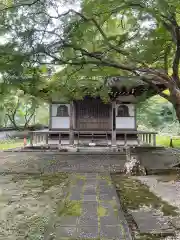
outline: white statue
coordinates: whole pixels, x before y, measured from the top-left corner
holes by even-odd
[[[141,166],[140,162],[136,156],[131,156],[129,159],[127,156],[127,161],[124,166],[124,172],[128,175],[132,175],[136,174],[134,175],[141,174],[146,175],[146,171],[144,167],[142,166]]]

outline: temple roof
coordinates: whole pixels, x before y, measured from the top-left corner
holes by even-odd
[[[105,79],[105,84],[107,84],[107,86],[112,87],[118,87],[116,88],[126,87],[127,89],[130,88],[135,88],[139,86],[149,86],[149,84],[144,81],[140,79],[140,77],[136,76],[138,77],[131,76],[133,77],[123,76],[110,76]],[[150,81],[154,84],[157,85],[162,85],[158,83],[160,82],[154,81]]]
[[[110,76],[106,78],[105,82],[106,86],[110,87],[112,92],[111,96],[113,97],[111,98],[116,98],[117,96],[128,95],[133,95],[136,97],[143,96],[141,95],[146,95],[146,98],[148,98],[152,96],[157,94],[157,92],[151,85],[140,79],[140,77],[118,76]],[[150,80],[152,81],[151,82],[157,86],[158,86],[161,91],[165,90],[166,88],[164,85],[159,83],[159,82]]]

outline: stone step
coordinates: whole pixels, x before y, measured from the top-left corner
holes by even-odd
[[[141,234],[157,234],[163,236],[172,235],[175,233],[175,229],[171,223],[170,224],[169,219],[164,216],[159,216],[161,215],[155,212],[157,211],[153,210],[150,210],[146,211],[143,209],[144,210],[131,211],[131,215],[132,215],[134,220],[136,223]]]
[[[81,152],[108,152],[106,153],[111,152],[117,152],[117,149],[114,149],[110,147],[77,147],[77,150]]]

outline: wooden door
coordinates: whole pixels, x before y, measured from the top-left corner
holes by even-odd
[[[102,130],[110,130],[111,128],[111,105],[109,104],[104,104],[101,100],[97,99],[87,99],[89,100],[77,101],[76,106],[76,126],[78,130],[97,130],[95,131]]]

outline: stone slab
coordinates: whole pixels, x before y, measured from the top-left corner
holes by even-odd
[[[79,221],[78,221],[80,226],[98,226],[98,217],[96,212],[96,214],[92,214],[88,213],[89,214],[85,214],[83,217],[83,215],[79,217]]]
[[[111,214],[111,215],[100,217],[100,224],[103,225],[118,225],[119,224],[119,220],[117,216],[114,215],[116,214]]]
[[[97,201],[97,196],[95,195],[84,195],[83,197],[83,201],[86,202],[93,201]]]
[[[97,188],[97,187],[96,183],[92,184],[87,184],[84,186],[84,190],[91,189],[92,189],[96,190]]]
[[[56,222],[55,227],[64,226],[72,226],[76,227],[78,223],[78,217],[76,216],[61,216],[60,220]]]
[[[86,179],[86,187],[90,187],[97,186],[97,180],[95,179]]]
[[[114,195],[106,194],[100,194],[99,196],[99,200],[102,201],[107,201],[116,200],[117,198],[116,194],[114,197]]]
[[[56,233],[57,240],[59,237],[59,239],[67,237],[71,237],[76,238],[77,236],[77,231],[76,227],[74,227],[70,226],[66,227],[61,226],[55,229]]]
[[[109,194],[116,194],[116,192],[113,186],[103,185],[102,184],[99,188],[99,193],[102,194],[106,194],[104,193]]]
[[[151,211],[146,211],[140,210],[142,211],[131,211],[131,213],[135,221],[136,222],[141,233],[149,233],[162,234],[171,233],[173,234],[175,230],[168,222],[165,218],[159,218],[161,217],[156,215]]]
[[[85,189],[84,191],[84,195],[96,195],[96,189],[91,188],[93,189]]]
[[[123,232],[124,231],[122,231],[120,226],[114,226],[100,225],[100,237],[110,239],[124,239]]]
[[[94,201],[89,202],[87,201],[88,202],[84,202],[80,205],[82,206],[82,210],[83,214],[87,213],[88,212],[91,214],[97,213],[97,209],[98,203]]]
[[[100,179],[98,182],[98,185],[101,186],[108,186],[108,182],[109,181]]]
[[[85,184],[85,180],[81,179],[77,179],[76,182],[76,186],[81,187]]]
[[[72,200],[81,200],[82,196],[81,197],[82,193],[81,189],[73,188],[72,188],[70,192],[70,195],[69,199]]]
[[[80,226],[78,229],[78,237],[81,238],[86,239],[86,238],[90,239],[94,239],[98,238],[99,234],[98,233],[98,226]]]

